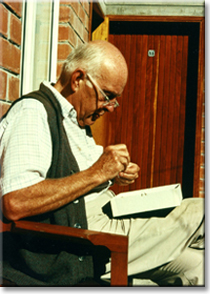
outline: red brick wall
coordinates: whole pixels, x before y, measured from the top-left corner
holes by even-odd
[[[59,25],[58,48],[58,57],[57,76],[60,72],[61,66],[63,62],[74,47],[81,43],[89,41],[89,32],[90,10],[90,1],[84,0],[77,1],[61,0],[60,2]]]
[[[13,101],[19,97],[20,75],[21,44],[21,35],[22,25],[21,21],[22,11],[22,2],[13,2],[5,1],[0,3],[0,66],[0,101]]]

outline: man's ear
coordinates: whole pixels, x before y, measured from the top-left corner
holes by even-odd
[[[84,70],[79,68],[75,70],[72,74],[70,80],[70,85],[73,92],[76,92],[79,88],[80,82],[83,81],[84,81],[86,74]]]

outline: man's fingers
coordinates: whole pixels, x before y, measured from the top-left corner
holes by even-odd
[[[124,179],[120,177],[121,178],[116,178],[116,183],[121,186],[124,186],[129,185],[135,182],[135,180],[132,180]]]
[[[126,170],[129,164],[129,159],[125,157],[122,157],[121,159],[121,163],[123,166],[122,172]]]
[[[139,172],[140,170],[140,168],[137,164],[130,162],[128,165],[126,170],[125,173],[130,174],[134,174]]]
[[[119,177],[125,180],[134,180],[138,178],[138,173],[133,174],[129,174],[124,172],[120,172],[119,175]]]

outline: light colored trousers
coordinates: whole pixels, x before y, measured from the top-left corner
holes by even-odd
[[[180,206],[177,207],[169,214],[164,218],[157,217],[147,218],[125,219],[121,220],[115,219],[110,219],[107,215],[103,213],[102,208],[112,197],[116,197],[112,191],[108,190],[95,199],[86,202],[86,209],[88,229],[105,232],[127,235],[129,238],[128,263],[128,275],[140,278],[152,280],[160,285],[200,285],[204,286],[204,200],[201,198],[188,198],[183,200]],[[106,267],[106,273],[102,278],[110,278],[110,261]]]

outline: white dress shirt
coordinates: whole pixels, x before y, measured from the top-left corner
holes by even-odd
[[[0,145],[1,167],[1,176],[0,185],[1,195],[41,182],[45,179],[52,160],[52,145],[51,138],[46,111],[42,103],[34,99],[24,99],[13,106],[5,119],[0,123]],[[52,86],[47,81],[43,84],[50,89],[61,105],[62,113],[64,117],[63,124],[73,153],[77,161],[81,171],[88,168],[99,158],[103,151],[103,147],[95,144],[94,139],[86,135],[86,130],[78,125],[77,118],[77,114],[73,106]]]

